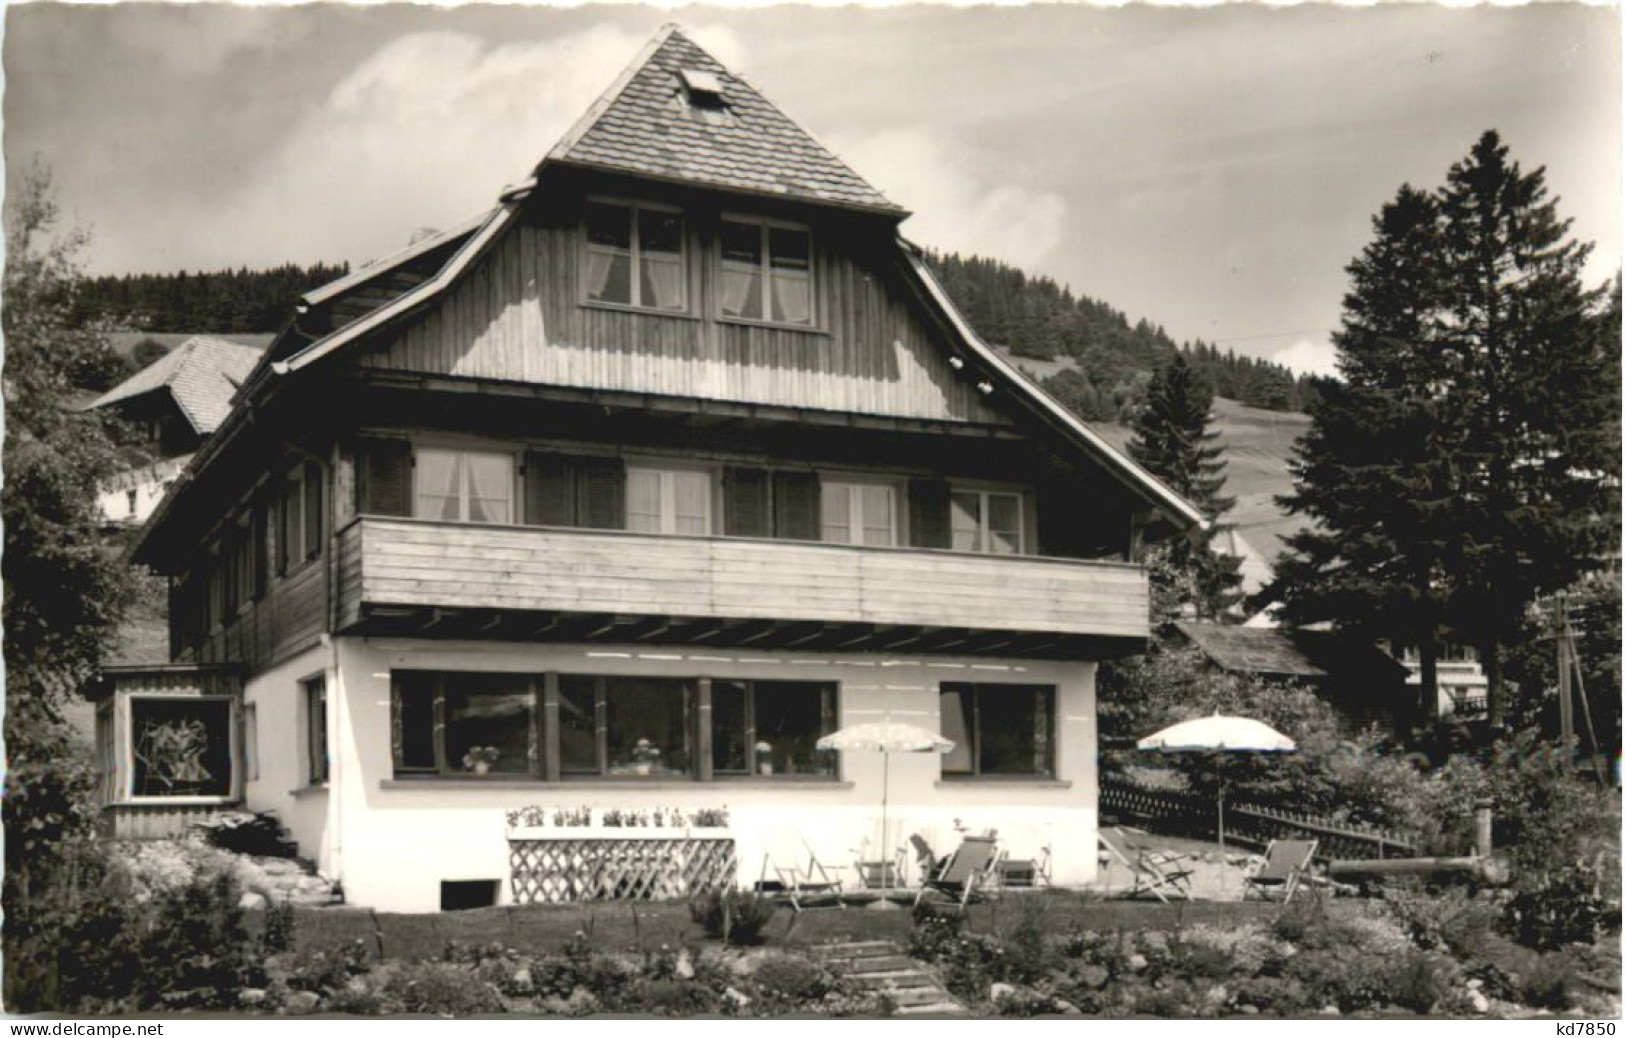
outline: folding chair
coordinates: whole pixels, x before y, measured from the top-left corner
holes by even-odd
[[[1114,835],[1109,837],[1105,828],[1096,833],[1100,843],[1107,852],[1105,859],[1108,863],[1113,858],[1122,863],[1130,872],[1134,880],[1133,887],[1126,896],[1132,898],[1143,892],[1151,893],[1165,903],[1169,903],[1169,892],[1188,901],[1194,899],[1191,887],[1191,877],[1194,872],[1194,863],[1191,856],[1177,852],[1154,850],[1132,843],[1125,828],[1119,827],[1111,831]]]
[[[1264,860],[1254,873],[1244,878],[1243,901],[1256,888],[1262,898],[1267,899],[1268,890],[1281,889],[1283,903],[1289,902],[1308,870],[1318,846],[1318,839],[1300,840],[1272,840],[1267,847]]]
[[[984,888],[989,884],[997,861],[995,836],[966,836],[953,854],[935,875],[925,879],[915,900],[916,907],[931,890],[958,902],[962,909],[973,900],[979,887]]]
[[[835,905],[844,909],[843,886],[839,878],[823,866],[814,853],[808,849],[808,865],[803,869],[796,862],[786,866],[775,860],[771,853],[764,855],[762,873],[757,885],[758,891],[771,893],[788,902],[796,912],[802,911],[814,900],[832,900]],[[771,869],[777,889],[769,885],[768,874]]]
[[[1022,859],[1011,859],[1006,852],[1000,852],[994,868],[994,875],[1000,888],[1033,888],[1050,885],[1052,848],[1046,844],[1035,857]]]

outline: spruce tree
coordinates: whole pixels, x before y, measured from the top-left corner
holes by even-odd
[[[1129,451],[1134,458],[1215,521],[1234,506],[1234,498],[1222,495],[1225,478],[1217,432],[1210,428],[1213,390],[1194,370],[1182,354],[1175,354],[1169,362],[1156,370],[1147,386],[1145,405],[1134,414]],[[1213,526],[1154,549],[1151,561],[1155,613],[1165,617],[1190,607],[1199,618],[1218,619],[1240,598],[1239,557],[1218,555],[1213,549]]]
[[[1443,247],[1439,256],[1447,298],[1443,351],[1451,370],[1444,418],[1460,431],[1459,496],[1455,505],[1460,531],[1450,563],[1459,591],[1453,611],[1458,626],[1476,639],[1486,671],[1491,727],[1501,725],[1505,703],[1501,650],[1520,630],[1528,606],[1540,595],[1560,590],[1597,566],[1614,545],[1612,517],[1618,509],[1617,437],[1618,379],[1604,327],[1603,291],[1586,289],[1581,276],[1590,247],[1569,239],[1570,221],[1560,218],[1546,186],[1543,167],[1524,174],[1493,130],[1477,141],[1467,159],[1451,167],[1441,197]]]
[[[1290,538],[1277,568],[1285,620],[1296,625],[1330,621],[1340,629],[1419,648],[1422,664],[1421,685],[1410,722],[1420,721],[1425,704],[1436,703],[1438,642],[1452,585],[1444,564],[1455,533],[1453,455],[1460,441],[1455,429],[1440,422],[1439,392],[1448,376],[1438,344],[1444,295],[1437,266],[1440,245],[1439,206],[1433,197],[1406,184],[1373,219],[1374,239],[1348,267],[1352,285],[1344,300],[1342,324],[1333,337],[1342,379],[1324,381],[1310,410],[1311,424],[1290,461],[1295,491],[1278,500],[1291,513],[1311,518],[1314,524]]]

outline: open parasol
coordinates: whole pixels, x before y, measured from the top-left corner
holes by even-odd
[[[889,798],[889,756],[893,753],[943,753],[954,749],[955,743],[934,732],[916,726],[888,721],[864,723],[844,728],[818,740],[816,747],[820,750],[856,751],[863,750],[879,752],[883,755],[883,772],[881,834],[883,853],[887,829]],[[885,896],[889,870],[883,862],[881,869],[881,896],[877,906],[890,906]]]

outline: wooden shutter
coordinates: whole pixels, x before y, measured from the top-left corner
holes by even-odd
[[[523,523],[533,525],[570,527],[578,525],[577,512],[577,467],[569,459],[556,455],[529,451],[525,457],[524,485],[525,491]]]
[[[773,473],[775,528],[777,538],[815,541],[821,539],[822,527],[820,482],[816,473],[807,472],[780,471]]]
[[[404,440],[379,439],[363,441],[357,450],[356,508],[359,513],[403,517],[411,515],[411,444]]]
[[[620,458],[583,458],[578,461],[578,484],[577,497],[579,526],[597,529],[625,529],[625,464]]]
[[[269,583],[268,505],[263,499],[254,506],[250,534],[252,540],[253,598],[257,601],[263,598]]]
[[[723,474],[723,532],[728,536],[770,537],[770,503],[768,474],[766,470],[751,468],[726,468]]]
[[[275,498],[276,519],[275,534],[277,554],[277,575],[285,575],[288,571],[291,561],[289,552],[292,509],[289,494],[291,483],[283,476],[277,483]]]
[[[323,534],[323,489],[322,467],[314,462],[306,462],[304,469],[304,514],[305,556],[308,560],[321,554]]]
[[[951,547],[950,504],[950,486],[945,480],[916,479],[909,482],[910,544],[915,547],[947,549]]]

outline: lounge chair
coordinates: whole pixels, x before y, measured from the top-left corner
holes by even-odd
[[[999,888],[1034,888],[1051,885],[1050,874],[1052,850],[1047,844],[1032,858],[1014,859],[1009,857],[1007,852],[1000,852],[994,868],[994,874]]]
[[[816,902],[832,903],[841,908],[845,908],[842,882],[835,873],[823,866],[814,853],[809,848],[806,867],[802,867],[798,860],[787,865],[775,859],[771,853],[765,855],[757,890],[768,893],[788,902],[797,913]]]
[[[1190,856],[1179,852],[1148,848],[1133,841],[1125,829],[1119,827],[1113,830],[1101,829],[1097,834],[1100,843],[1107,853],[1102,857],[1107,864],[1114,858],[1129,870],[1134,880],[1133,886],[1126,896],[1132,898],[1143,892],[1151,893],[1165,903],[1170,903],[1170,893],[1188,901],[1194,899],[1191,887],[1191,877],[1194,871],[1194,861]]]
[[[1262,898],[1267,898],[1270,890],[1281,890],[1283,903],[1289,902],[1308,870],[1318,846],[1318,839],[1272,840],[1267,847],[1264,860],[1254,873],[1244,878],[1243,901],[1256,889]]]
[[[995,836],[966,836],[953,854],[943,865],[936,875],[925,878],[915,901],[916,907],[928,892],[934,891],[958,902],[962,908],[970,903],[977,894],[977,890],[990,885],[997,859]]]

